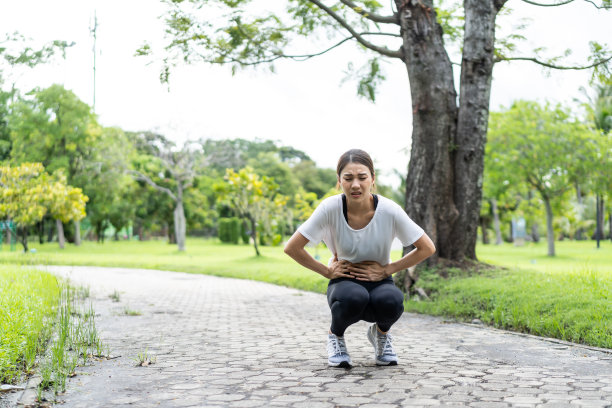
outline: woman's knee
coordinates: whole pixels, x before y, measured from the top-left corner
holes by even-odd
[[[334,305],[345,311],[355,311],[360,312],[367,306],[370,300],[370,295],[364,288],[356,284],[342,284],[346,282],[341,282],[335,285],[342,285],[335,287],[330,293],[329,299],[330,307],[334,308]]]
[[[341,305],[343,310],[359,313],[365,309],[369,302],[369,296],[367,292],[355,292],[346,296],[339,297],[336,301]]]
[[[404,309],[403,302],[404,298],[403,294],[397,287],[389,285],[384,285],[390,287],[383,290],[378,290],[371,294],[370,301],[373,308],[377,313],[383,313],[393,315],[401,315]]]

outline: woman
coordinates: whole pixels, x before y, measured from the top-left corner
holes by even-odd
[[[376,365],[397,365],[398,359],[392,345],[392,339],[388,331],[403,313],[403,293],[393,284],[392,274],[417,264],[436,252],[433,243],[423,230],[410,219],[402,208],[391,200],[371,193],[375,183],[375,176],[372,160],[364,150],[352,149],[340,156],[337,167],[337,178],[344,194],[330,197],[322,201],[310,217],[289,240],[284,251],[297,262],[329,279],[327,297],[333,319],[328,335],[328,364],[334,367],[350,368],[352,363],[343,337],[347,327],[361,320],[373,323],[367,331],[367,337],[374,347]],[[316,246],[322,239],[334,255],[327,266],[314,259],[304,248],[310,242]],[[390,262],[391,244],[396,236],[404,246],[414,245],[415,249],[396,262]]]

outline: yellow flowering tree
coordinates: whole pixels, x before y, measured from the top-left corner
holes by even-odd
[[[56,221],[58,240],[59,245],[63,250],[65,243],[65,239],[63,229],[63,223],[67,223],[71,221],[79,221],[86,216],[85,208],[88,197],[82,193],[82,189],[67,185],[65,176],[60,172],[54,181],[47,183],[47,208],[49,213]]]
[[[263,231],[269,232],[273,223],[287,215],[287,207],[288,197],[279,193],[279,186],[269,177],[257,175],[251,167],[246,167],[237,172],[232,169],[226,169],[225,182],[215,185],[215,189],[219,196],[220,200],[227,202],[239,216],[249,222],[251,235],[257,256],[261,255],[258,248],[257,227],[261,226]]]
[[[54,179],[46,173],[41,163],[23,163],[18,166],[0,165],[0,218],[7,219],[15,223],[20,231],[24,251],[28,251],[27,238],[27,231],[28,227],[38,222],[49,212],[55,218],[65,222],[72,220],[81,220],[85,215],[85,204],[88,198],[82,194],[81,190],[67,185],[63,176]]]

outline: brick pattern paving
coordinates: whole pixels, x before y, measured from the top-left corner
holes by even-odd
[[[90,286],[99,329],[104,342],[111,347],[111,354],[120,357],[79,368],[77,376],[71,379],[61,407],[71,408],[112,407],[249,407],[270,406],[304,408],[348,407],[381,408],[404,406],[501,407],[612,407],[612,354],[483,327],[451,323],[428,316],[405,314],[393,328],[400,365],[395,367],[376,367],[373,360],[373,350],[366,337],[367,323],[361,322],[347,329],[346,340],[355,367],[350,370],[328,368],[325,345],[330,316],[325,296],[258,282],[161,271],[87,267],[48,267],[50,271],[68,277],[74,282]],[[155,365],[136,367],[136,356],[145,351],[156,358]],[[115,303],[107,296],[117,289],[121,302]],[[127,309],[139,311],[143,315],[130,317],[123,312]]]

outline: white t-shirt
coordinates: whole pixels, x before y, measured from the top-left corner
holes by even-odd
[[[375,261],[382,265],[387,265],[390,261],[391,244],[396,237],[400,240],[403,246],[410,246],[424,234],[423,229],[410,219],[403,209],[393,201],[379,195],[379,200],[373,218],[363,229],[355,230],[349,226],[343,214],[341,195],[335,195],[322,201],[307,221],[299,227],[298,231],[314,245],[318,244],[322,239],[333,254],[337,254],[338,260],[347,260],[353,263],[365,261]]]

